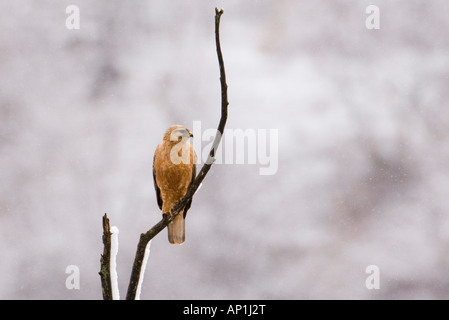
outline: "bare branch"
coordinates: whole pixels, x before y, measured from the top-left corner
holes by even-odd
[[[111,244],[111,236],[109,219],[107,217],[107,213],[103,217],[103,234],[102,238],[104,246],[104,250],[100,260],[101,265],[101,269],[99,273],[101,279],[103,298],[105,300],[112,300],[113,298],[112,293],[112,289],[110,273],[110,266]]]
[[[164,214],[162,219],[149,230],[145,233],[141,234],[132,270],[126,300],[134,300],[136,295],[137,286],[141,271],[145,250],[147,243],[168,225],[183,209],[188,201],[192,199],[195,193],[206,176],[212,165],[215,160],[215,151],[218,147],[220,143],[227,119],[228,113],[228,106],[227,87],[224,63],[220,43],[219,30],[220,20],[224,10],[215,8],[215,35],[217,55],[219,64],[220,73],[221,95],[221,116],[216,135],[207,160],[187,191],[186,195],[173,208],[170,215]]]

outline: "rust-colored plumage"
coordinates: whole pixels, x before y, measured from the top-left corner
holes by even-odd
[[[173,125],[165,132],[162,143],[158,145],[155,152],[153,164],[153,174],[157,200],[159,206],[163,214],[169,214],[177,202],[185,196],[188,188],[196,176],[196,156],[193,148],[188,139],[193,136],[189,130],[180,125]],[[181,211],[168,226],[168,234],[169,242],[173,244],[182,244],[185,240],[185,217],[192,202],[188,202],[182,213]]]

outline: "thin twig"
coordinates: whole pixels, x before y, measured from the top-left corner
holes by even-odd
[[[149,230],[145,233],[141,234],[136,253],[131,275],[126,300],[134,300],[136,296],[136,292],[139,279],[141,272],[142,264],[147,243],[168,225],[183,209],[188,201],[191,200],[210,169],[215,159],[215,151],[219,146],[224,130],[227,119],[228,112],[228,106],[227,87],[224,63],[221,49],[219,33],[220,18],[224,10],[215,8],[215,35],[217,54],[220,72],[221,96],[221,116],[216,135],[207,160],[193,182],[188,189],[186,195],[175,205],[170,214],[164,214],[162,219]]]
[[[102,290],[104,300],[113,300],[110,272],[110,266],[111,244],[111,236],[109,219],[107,217],[107,213],[103,217],[103,234],[102,238],[104,246],[104,250],[100,260],[101,268],[99,274],[101,278]]]

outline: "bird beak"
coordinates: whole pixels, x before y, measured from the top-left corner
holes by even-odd
[[[193,137],[193,133],[191,131],[187,131],[189,132],[189,136],[192,137]]]

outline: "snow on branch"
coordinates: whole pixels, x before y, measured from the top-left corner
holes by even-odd
[[[140,297],[141,289],[144,277],[144,273],[146,269],[146,266],[150,253],[151,240],[150,240],[147,245],[145,250],[141,270],[137,287],[136,295],[135,300],[140,300]]]
[[[119,244],[118,239],[119,230],[116,226],[112,226],[110,230],[112,235],[111,238],[111,250],[110,269],[111,283],[112,295],[112,299],[115,300],[120,300],[119,290],[118,285],[118,277],[116,268],[117,262],[116,264],[116,259],[118,251]]]

